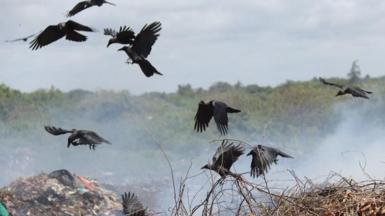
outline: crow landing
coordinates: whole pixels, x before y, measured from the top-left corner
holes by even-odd
[[[234,177],[238,177],[239,175],[231,172],[230,169],[233,163],[244,153],[244,148],[240,145],[242,144],[235,145],[227,140],[223,140],[221,144],[217,149],[212,159],[212,163],[207,164],[202,167],[201,169],[207,169],[212,170],[216,172],[223,178],[224,178],[228,175],[230,175]]]
[[[115,4],[109,2],[104,0],[86,0],[88,1],[84,1],[80,2],[77,4],[68,12],[67,17],[69,17],[73,16],[78,13],[88,8],[93,6],[97,6],[99,7],[103,5],[104,4],[108,4],[116,6],[115,5]]]
[[[87,37],[77,32],[77,31],[81,31],[94,32],[92,31],[94,30],[87,26],[85,26],[71,20],[69,20],[66,22],[60,23],[56,25],[51,25],[49,26],[38,35],[35,39],[30,42],[30,48],[32,48],[32,50],[36,50],[51,43],[56,41],[65,36],[67,40],[78,42],[82,42],[87,40]]]
[[[228,117],[227,113],[237,113],[242,111],[235,109],[228,106],[223,102],[212,100],[207,103],[203,101],[200,102],[198,108],[197,112],[195,116],[195,123],[194,128],[197,132],[201,132],[205,131],[208,126],[211,119],[213,116],[217,126],[217,127],[219,131],[222,135],[226,135],[228,130]]]
[[[72,134],[68,137],[68,141],[67,146],[69,148],[71,144],[75,146],[82,145],[89,145],[89,148],[95,150],[96,145],[99,144],[105,143],[107,144],[111,144],[109,141],[103,138],[96,133],[96,132],[88,130],[78,130],[74,129],[70,130],[65,130],[61,128],[58,128],[50,126],[44,126],[45,130],[49,133],[56,136],[68,133]]]
[[[269,170],[272,163],[276,164],[278,161],[277,157],[279,156],[287,158],[293,158],[293,157],[275,148],[262,145],[258,145],[252,149],[247,155],[247,156],[252,155],[251,169],[250,174],[253,177],[258,177],[261,175],[265,175],[268,171]]]
[[[369,99],[368,94],[372,94],[372,92],[361,89],[360,87],[347,85],[335,84],[337,83],[328,82],[322,78],[319,78],[320,80],[323,84],[332,86],[336,87],[340,89],[336,95],[337,96],[345,95],[346,94],[350,94],[354,97],[360,97],[362,98]]]
[[[132,193],[128,192],[130,193],[124,193],[122,196],[122,202],[123,210],[123,214],[127,216],[145,216],[146,214],[146,212],[142,204],[135,195],[136,194]]]
[[[132,39],[130,36],[125,39],[128,44],[133,44],[130,46],[125,46],[117,51],[125,51],[131,61],[131,62],[127,61],[127,63],[135,64],[134,63],[139,65],[142,71],[146,77],[150,77],[154,75],[154,74],[163,75],[146,59],[150,53],[153,45],[156,41],[159,35],[159,31],[161,30],[161,22],[154,22],[149,25],[146,24],[138,34]],[[111,43],[120,43],[119,41],[123,41],[123,39],[114,39],[114,36],[109,42],[107,46]],[[126,32],[124,35],[128,35],[132,33],[127,33],[127,31],[133,31],[129,28],[125,28]],[[117,32],[116,36],[120,34]]]

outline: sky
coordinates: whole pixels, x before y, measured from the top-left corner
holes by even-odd
[[[385,69],[385,2],[380,0],[295,0],[291,1],[283,0],[224,0],[220,1],[208,0],[110,0],[118,6],[107,5],[87,9],[70,19],[97,29],[96,33],[86,33],[88,40],[83,43],[70,42],[63,39],[36,51],[32,51],[27,43],[6,43],[2,41],[20,37],[39,32],[49,25],[56,24],[67,19],[65,15],[77,2],[76,0],[57,1],[47,0],[2,0],[0,11],[0,82],[20,90],[29,91],[53,86],[65,91],[75,89],[102,90],[100,89],[125,90],[135,94],[152,91],[169,92],[175,91],[180,84],[191,84],[194,88],[201,87],[205,88],[218,81],[233,83],[240,81],[244,84],[277,85],[288,80],[307,80],[316,77],[346,76],[353,60],[357,59],[363,74],[374,76],[383,76]],[[127,56],[122,52],[116,52],[122,45],[113,45],[106,49],[108,37],[103,35],[103,28],[118,28],[123,25],[131,26],[137,33],[145,23],[160,21],[162,25],[161,33],[148,58],[163,76],[145,77],[137,65],[129,65],[125,63]]]

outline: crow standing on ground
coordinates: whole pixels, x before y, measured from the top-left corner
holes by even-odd
[[[228,140],[223,140],[221,144],[217,149],[212,159],[212,163],[207,164],[202,167],[201,169],[207,169],[212,170],[216,172],[223,178],[224,178],[228,175],[230,175],[234,177],[238,177],[238,175],[231,172],[230,169],[234,162],[244,153],[244,149],[240,144],[236,145],[235,144],[231,142],[230,144]]]
[[[94,32],[92,31],[94,30],[87,26],[85,26],[74,21],[70,20],[66,22],[60,23],[56,25],[51,25],[49,26],[38,35],[34,40],[30,42],[30,48],[32,48],[32,50],[36,50],[51,43],[56,41],[65,36],[67,40],[69,40],[77,42],[82,42],[87,40],[87,37],[77,32],[77,31],[81,31]]]
[[[70,17],[88,8],[93,6],[97,6],[99,7],[103,5],[104,4],[108,4],[116,6],[115,5],[115,4],[109,2],[104,0],[88,0],[80,2],[77,4],[68,12],[67,17]]]
[[[104,35],[110,36],[112,37],[108,42],[107,47],[108,47],[113,43],[128,44],[132,45],[134,43],[135,35],[134,31],[129,27],[125,26],[121,27],[117,33],[115,30],[108,28],[104,29]]]
[[[145,210],[142,204],[135,195],[134,193],[130,193],[130,192],[122,195],[122,199],[123,213],[125,216],[145,216],[146,214]]]
[[[132,46],[125,46],[117,51],[125,51],[131,61],[126,63],[135,64],[133,63],[139,64],[142,71],[146,77],[151,77],[155,73],[159,75],[163,75],[146,59],[150,53],[153,45],[157,39],[159,35],[161,28],[161,22],[154,22],[149,25],[146,24],[139,33],[135,37],[132,43]]]
[[[258,177],[261,175],[263,175],[268,172],[272,163],[276,164],[278,161],[277,157],[279,156],[287,158],[293,158],[293,157],[275,148],[262,145],[258,145],[252,149],[247,155],[247,156],[252,155],[251,169],[250,174],[253,177]]]
[[[328,82],[322,78],[319,78],[320,80],[323,84],[332,86],[336,87],[340,89],[337,94],[336,96],[342,96],[340,95],[350,94],[354,97],[359,97],[367,99],[369,99],[368,94],[373,94],[371,93],[373,92],[364,90],[359,87],[355,86],[344,85]]]
[[[68,141],[67,146],[69,148],[71,144],[75,146],[82,145],[89,145],[89,148],[95,150],[96,145],[99,144],[105,143],[107,144],[111,144],[109,141],[103,138],[96,133],[96,132],[88,130],[78,130],[74,129],[70,130],[65,130],[61,128],[59,128],[48,126],[44,126],[45,130],[49,133],[56,136],[68,133],[72,134],[68,137]]]
[[[232,108],[228,106],[223,102],[212,100],[207,103],[203,101],[200,102],[198,108],[197,112],[195,116],[195,123],[194,128],[197,132],[201,132],[205,131],[208,126],[211,119],[213,116],[217,126],[217,127],[219,131],[222,135],[226,135],[228,130],[228,118],[227,113],[237,113],[241,112],[240,110]]]

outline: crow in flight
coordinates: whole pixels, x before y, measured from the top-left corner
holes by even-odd
[[[217,149],[212,159],[212,163],[207,164],[202,167],[201,169],[207,169],[212,170],[216,172],[223,178],[224,178],[228,175],[230,175],[234,177],[238,177],[238,175],[231,172],[230,169],[233,163],[244,153],[244,148],[240,145],[242,144],[235,145],[227,140],[223,140],[221,144]]]
[[[125,46],[117,51],[125,51],[131,61],[126,63],[135,64],[133,63],[139,64],[142,71],[146,77],[151,77],[155,73],[159,75],[163,75],[146,59],[150,53],[153,45],[157,39],[159,35],[159,31],[161,30],[161,22],[154,22],[149,25],[146,24],[138,34],[134,38],[131,46]],[[132,42],[127,42],[130,43]]]
[[[19,38],[11,40],[6,40],[5,42],[9,43],[12,42],[16,42],[20,41],[27,42],[29,38],[30,38],[36,35],[37,34],[31,34],[31,35],[21,38]]]
[[[264,175],[269,170],[272,163],[277,163],[278,161],[277,157],[279,156],[287,158],[293,158],[293,157],[275,148],[262,145],[258,145],[252,149],[247,155],[247,156],[252,155],[251,169],[250,174],[253,177],[259,177],[260,175]]]
[[[228,130],[228,117],[227,113],[237,113],[241,112],[240,110],[232,108],[228,106],[223,102],[212,100],[207,103],[203,101],[200,102],[198,108],[197,112],[195,116],[195,123],[194,128],[197,132],[201,132],[205,131],[208,126],[211,119],[213,116],[217,126],[217,127],[219,131],[222,135],[226,135]]]
[[[103,5],[104,4],[108,4],[116,6],[115,5],[115,4],[109,2],[104,0],[88,0],[80,2],[77,4],[68,12],[67,17],[70,17],[88,8],[93,6],[97,6],[99,7]]]
[[[110,36],[112,37],[108,42],[107,47],[108,47],[113,43],[128,44],[132,45],[134,43],[135,35],[134,31],[129,27],[125,26],[122,27],[121,26],[118,32],[110,28],[104,29],[104,35]]]
[[[96,133],[96,132],[88,130],[78,130],[74,129],[70,130],[65,130],[61,128],[58,128],[50,126],[44,126],[45,130],[49,133],[56,136],[68,133],[72,134],[68,137],[68,141],[67,146],[69,148],[71,144],[75,146],[82,145],[89,145],[89,148],[95,150],[96,145],[102,143],[111,144],[109,141],[103,138]]]
[[[340,95],[350,94],[354,97],[359,97],[367,99],[369,99],[368,94],[373,94],[371,93],[373,92],[364,90],[359,87],[356,86],[342,85],[334,83],[328,82],[322,78],[319,78],[320,80],[323,84],[332,86],[336,87],[340,89],[337,94],[336,96],[342,96]]]
[[[130,192],[122,195],[122,199],[123,213],[125,216],[145,216],[146,214],[145,210],[142,204],[135,195],[134,193],[130,193]]]
[[[34,40],[30,42],[30,48],[32,48],[32,50],[36,50],[51,43],[56,41],[65,36],[67,40],[69,40],[77,42],[82,42],[87,40],[87,37],[77,32],[77,31],[81,31],[94,32],[92,31],[94,30],[87,26],[85,26],[71,20],[69,20],[66,22],[60,23],[56,25],[51,25],[49,26],[38,35]]]

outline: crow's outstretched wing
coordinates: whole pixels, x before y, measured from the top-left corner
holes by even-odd
[[[46,126],[44,127],[47,132],[51,134],[56,136],[59,135],[65,134],[68,133],[72,133],[72,131],[67,130],[60,128],[59,128],[52,126]]]
[[[30,38],[36,35],[37,34],[31,34],[31,35],[21,38],[19,38],[11,40],[6,40],[5,42],[9,43],[12,42],[22,41],[25,42]]]
[[[337,87],[341,89],[345,86],[338,84],[326,81],[325,79],[321,78],[318,79],[323,83],[323,84],[332,86]]]
[[[210,121],[213,116],[213,109],[209,103],[204,103],[202,100],[199,104],[197,112],[194,119],[195,119],[195,123],[194,128],[197,132],[201,132],[205,131],[208,126]]]
[[[30,42],[30,48],[32,48],[32,50],[36,50],[53,42],[60,39],[60,38],[64,37],[66,33],[64,29],[60,29],[58,25],[52,25],[50,26],[49,26],[38,35],[35,39]]]
[[[236,145],[228,140],[223,140],[221,144],[217,149],[213,157],[213,163],[215,167],[222,167],[228,170],[229,170],[234,162],[244,153],[244,149],[241,145],[241,144]]]
[[[135,195],[136,194],[132,193],[129,192],[124,194],[123,193],[122,198],[123,214],[126,216],[145,216],[145,210],[142,204]]]
[[[69,29],[73,30],[84,31],[91,32],[95,31],[93,29],[89,27],[76,22],[71,20],[68,20],[66,23],[66,25]]]
[[[81,131],[78,133],[82,134],[80,136],[84,139],[88,141],[88,143],[93,144],[98,144],[103,143],[112,144],[109,141],[105,139],[100,136],[95,132],[93,131]]]
[[[214,103],[214,109],[213,111],[214,119],[216,123],[218,129],[222,135],[223,135],[227,134],[228,128],[228,119],[227,110],[227,106],[225,103],[216,101]]]
[[[82,42],[87,40],[87,37],[75,31],[68,31],[66,35],[66,39],[72,41],[78,42]]]
[[[73,16],[81,11],[90,7],[93,6],[90,1],[82,1],[77,4],[68,12],[67,17],[69,17]]]
[[[252,149],[248,155],[252,155],[251,169],[250,173],[252,177],[257,177],[261,175],[263,175],[269,170],[272,163],[276,163],[277,161],[277,156],[280,156],[288,158],[293,158],[293,157],[283,152],[278,149],[266,146],[260,145],[258,145],[258,146]]]
[[[157,39],[159,35],[159,33],[161,29],[161,23],[159,22],[154,22],[149,25],[146,24],[138,34],[135,38],[132,48],[137,54],[142,56],[146,58],[150,53],[153,45]]]

